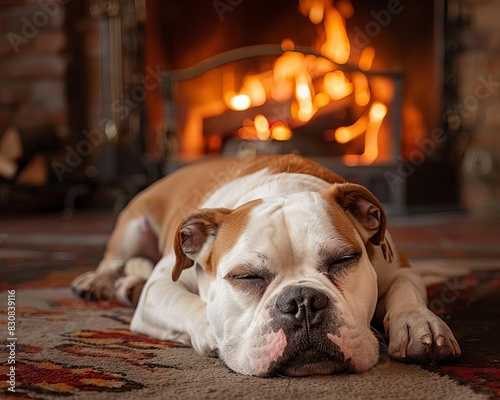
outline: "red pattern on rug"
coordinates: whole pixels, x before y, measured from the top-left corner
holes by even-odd
[[[140,370],[151,372],[181,368],[177,365],[168,365],[157,361],[158,350],[182,346],[176,343],[161,341],[133,333],[127,329],[133,311],[113,301],[88,302],[72,297],[68,292],[68,296],[50,295],[46,300],[47,308],[18,304],[15,317],[20,321],[19,330],[26,321],[38,321],[39,325],[53,324],[58,326],[59,337],[46,347],[40,341],[32,345],[19,345],[16,349],[19,358],[16,363],[18,382],[15,397],[7,391],[8,383],[4,380],[0,381],[0,387],[7,398],[26,399],[66,396],[88,392],[123,393],[143,388],[140,377]],[[463,277],[450,279],[443,283],[429,288],[430,308],[449,323],[462,347],[463,355],[458,360],[443,364],[424,367],[429,370],[449,377],[493,399],[500,397],[500,356],[497,341],[499,322],[496,316],[500,301],[500,271],[486,271],[473,273]],[[134,368],[138,379],[133,379],[125,373],[106,367],[106,360],[113,363]],[[4,361],[0,366],[0,374],[6,376],[10,366]],[[84,360],[95,359],[94,363],[75,363],[70,360]],[[99,325],[94,329],[81,329],[81,325]],[[47,358],[47,354],[60,355],[55,362],[54,357]],[[70,361],[62,363],[65,353]],[[35,288],[40,287],[39,282],[32,282]],[[7,325],[3,317],[1,324]]]
[[[432,365],[424,368],[445,375],[464,385],[471,387],[474,391],[488,395],[493,399],[500,398],[500,350],[498,338],[500,333],[500,321],[498,317],[498,311],[500,307],[500,271],[478,271],[461,277],[451,278],[442,284],[433,286],[428,288],[430,309],[447,322],[454,333],[462,349],[462,356],[454,363],[447,363],[439,365]]]

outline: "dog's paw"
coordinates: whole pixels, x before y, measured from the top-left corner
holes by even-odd
[[[91,272],[87,272],[78,276],[72,281],[71,286],[73,292],[83,299],[95,301],[100,300],[112,300],[115,296],[115,291],[114,284],[117,277],[113,274]]]
[[[389,313],[386,317],[384,323],[386,332],[389,337],[389,355],[397,360],[420,363],[425,363],[436,362],[459,356],[461,352],[460,348],[452,332],[446,323],[429,310],[423,307],[394,313]]]
[[[127,306],[133,306],[138,305],[139,297],[146,281],[144,278],[138,276],[132,275],[128,275],[118,279],[114,282],[115,292],[116,299],[121,303]]]
[[[191,336],[191,344],[193,348],[198,354],[202,355],[206,355],[212,357],[218,357],[217,347],[216,340],[208,323],[208,321],[203,328],[199,330],[197,334]]]

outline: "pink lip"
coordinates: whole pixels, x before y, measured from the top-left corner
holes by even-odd
[[[265,356],[264,358],[252,360],[252,369],[256,372],[253,372],[257,375],[263,375],[267,374],[271,364],[279,359],[283,354],[287,345],[286,336],[282,328],[278,331],[265,335],[266,343],[262,350]]]

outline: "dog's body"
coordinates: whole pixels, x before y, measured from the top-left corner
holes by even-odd
[[[251,159],[217,159],[192,165],[170,175],[136,196],[120,215],[98,269],[74,279],[73,288],[83,297],[101,299],[115,296],[125,303],[132,302],[142,288],[131,326],[131,330],[158,338],[190,344],[200,353],[219,356],[231,369],[244,374],[266,376],[278,373],[288,375],[328,374],[341,371],[362,372],[376,365],[379,355],[378,343],[370,328],[372,318],[383,324],[389,339],[389,353],[393,358],[419,362],[436,361],[460,355],[460,348],[447,325],[427,309],[425,286],[396,247],[385,227],[385,215],[377,199],[366,189],[358,185],[345,183],[343,179],[316,163],[297,156],[257,156]]]

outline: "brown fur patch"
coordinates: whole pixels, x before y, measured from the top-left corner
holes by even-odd
[[[248,166],[248,168],[256,168],[251,172],[254,172],[267,167],[271,173],[299,173],[314,176],[332,184],[346,182],[343,178],[316,162],[293,154],[287,154],[289,155],[273,156],[262,156],[255,159],[255,162]]]
[[[342,178],[315,162],[296,155],[283,155],[279,156],[256,156],[244,158],[217,158],[194,163],[173,173],[157,182],[136,196],[122,212],[119,218],[108,243],[103,263],[107,263],[117,259],[125,259],[135,254],[128,255],[124,253],[122,246],[127,227],[130,222],[136,219],[145,217],[158,239],[158,250],[161,255],[165,255],[173,249],[175,236],[179,225],[186,216],[200,207],[203,202],[222,186],[234,180],[266,168],[272,173],[299,173],[313,175],[330,183],[345,182]]]
[[[347,240],[351,243],[353,247],[358,248],[358,242],[355,235],[356,229],[354,224],[337,203],[333,202],[333,200],[325,196],[326,210],[329,215],[333,225],[342,237]]]
[[[411,264],[409,262],[407,258],[401,250],[395,245],[392,247],[395,248],[395,251],[397,255],[397,261],[400,267],[403,268],[411,268]]]
[[[231,250],[241,236],[243,230],[247,227],[250,215],[253,210],[262,203],[262,200],[256,200],[245,204],[235,210],[225,218],[219,229],[211,256],[212,268],[212,275],[215,276],[217,266],[219,265],[221,258]]]
[[[386,217],[383,208],[378,200],[369,190],[362,186],[356,184],[346,183],[338,185],[333,185],[325,189],[322,193],[325,197],[337,203],[343,209],[349,212],[363,227],[371,235],[370,240],[373,244],[379,245],[383,243],[385,238],[386,222]],[[372,207],[377,213],[373,216],[368,206]]]
[[[231,214],[231,210],[220,208],[215,209],[203,209],[195,212],[187,216],[181,223],[177,231],[174,242],[174,250],[176,261],[172,273],[173,280],[177,281],[183,270],[190,267],[195,263],[186,255],[189,254],[197,255],[203,248],[209,237],[214,236],[216,237],[220,228],[224,220]],[[211,257],[210,256],[206,266],[207,272],[212,273]]]

